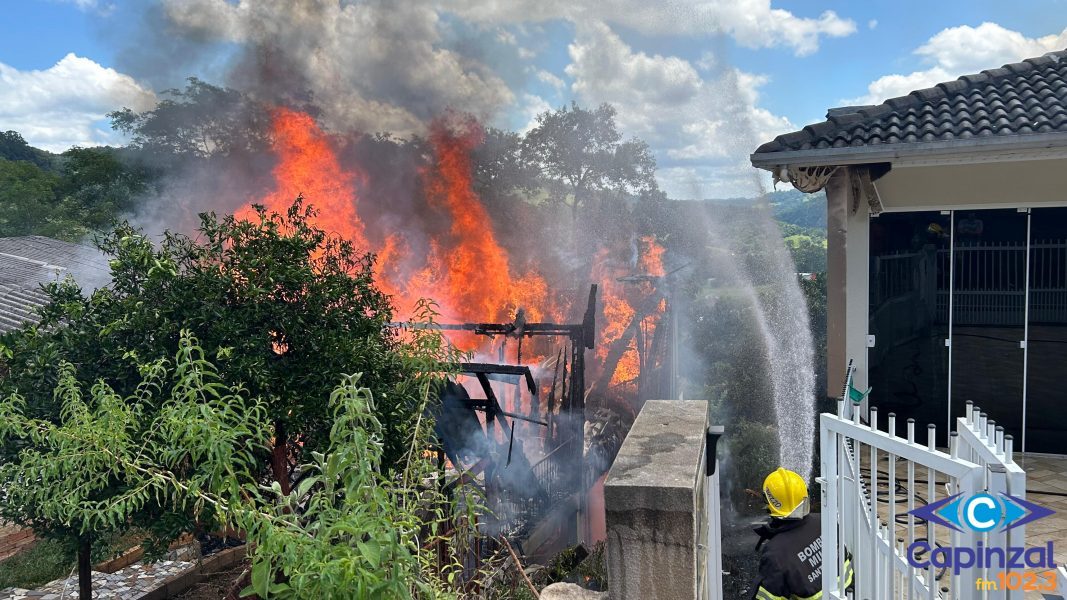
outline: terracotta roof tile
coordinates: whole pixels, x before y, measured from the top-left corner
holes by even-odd
[[[883,144],[938,142],[984,137],[1057,132],[1067,131],[1067,51],[1061,51],[969,75],[900,97],[888,99],[880,105],[832,109],[826,121],[809,125],[798,131],[782,135],[758,148],[755,154],[816,149],[854,147]]]

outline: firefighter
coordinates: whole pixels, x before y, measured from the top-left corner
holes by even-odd
[[[760,538],[756,548],[760,553],[759,571],[753,586],[755,600],[799,600],[822,598],[822,562],[821,519],[818,513],[809,513],[808,487],[800,475],[784,468],[779,468],[764,479],[763,491],[771,516],[768,522],[755,529]],[[847,554],[840,575],[846,579],[846,588],[851,588],[853,576],[851,563]]]

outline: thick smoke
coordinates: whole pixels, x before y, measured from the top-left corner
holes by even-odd
[[[188,43],[195,39],[205,44],[230,43],[239,45],[231,61],[225,83],[254,95],[261,100],[278,104],[312,101],[321,112],[319,120],[327,129],[337,132],[389,132],[402,135],[423,132],[430,121],[448,109],[457,107],[484,120],[515,99],[507,85],[480,62],[466,57],[442,38],[440,16],[432,6],[419,2],[394,2],[387,0],[354,3],[320,0],[293,2],[286,0],[242,0],[236,4],[220,0],[165,0],[163,10],[173,36]]]
[[[420,173],[426,168],[429,149],[374,141],[382,132],[394,139],[427,136],[434,121],[455,109],[486,123],[515,99],[507,84],[473,54],[485,53],[445,22],[435,8],[423,2],[308,0],[294,3],[287,0],[166,0],[145,9],[134,44],[120,54],[120,66],[136,77],[162,87],[181,87],[189,73],[204,73],[208,82],[237,90],[247,98],[238,108],[202,102],[191,106],[185,117],[192,123],[236,123],[261,137],[220,152],[209,146],[198,150],[212,160],[162,154],[166,176],[157,197],[134,219],[149,232],[158,233],[167,228],[191,231],[197,223],[197,214],[204,211],[231,212],[270,191],[275,157],[270,150],[270,107],[292,107],[312,115],[320,127],[332,137],[344,166],[371,175],[358,194],[373,197],[359,208],[373,231],[407,231],[410,253],[428,255],[428,240],[448,225],[422,198]],[[377,249],[382,239],[371,239]]]

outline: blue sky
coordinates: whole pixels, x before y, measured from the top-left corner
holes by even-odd
[[[106,112],[122,106],[149,109],[163,90],[194,74],[215,83],[230,83],[233,63],[245,50],[278,40],[324,107],[324,125],[333,129],[416,131],[437,111],[458,106],[500,126],[524,130],[538,112],[575,100],[584,105],[612,102],[625,133],[646,139],[658,155],[661,185],[674,197],[749,195],[759,185],[744,159],[757,143],[824,117],[827,108],[845,103],[871,103],[965,74],[1067,47],[1067,8],[1064,1],[1003,2],[987,1],[864,2],[781,0],[677,0],[662,3],[639,0],[473,0],[350,2],[318,0],[302,13],[283,0],[26,0],[7,3],[0,27],[0,130],[17,129],[32,143],[58,152],[68,146],[122,142],[107,126]]]

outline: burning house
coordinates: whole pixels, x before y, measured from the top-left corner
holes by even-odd
[[[476,190],[472,154],[481,142],[484,128],[470,118],[436,122],[430,131],[422,165],[415,171],[416,183],[398,203],[382,202],[382,180],[389,174],[363,168],[346,156],[344,141],[325,132],[311,115],[288,107],[271,110],[271,150],[275,158],[270,191],[235,211],[238,218],[253,217],[255,204],[280,213],[302,194],[318,211],[313,224],[372,253],[379,287],[391,296],[401,318],[424,297],[437,302],[439,328],[451,344],[472,358],[455,366],[458,375],[448,384],[434,413],[442,472],[482,488],[490,515],[478,525],[491,540],[503,536],[528,556],[547,558],[566,546],[605,539],[602,503],[604,477],[645,397],[665,397],[671,384],[669,311],[664,250],[653,236],[632,235],[629,243],[599,249],[583,269],[563,266],[555,252],[534,253],[512,236],[500,234],[487,206]],[[574,282],[583,279],[595,282],[585,295]],[[476,554],[488,554],[495,548],[481,548]],[[419,326],[396,322],[393,327]]]

